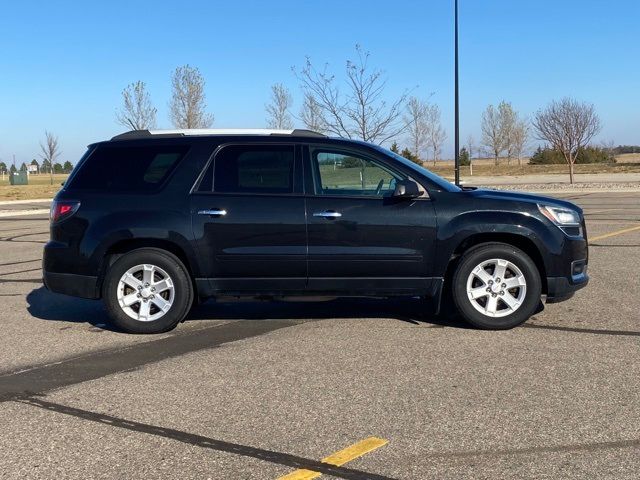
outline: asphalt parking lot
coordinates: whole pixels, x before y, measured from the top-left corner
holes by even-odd
[[[640,192],[563,194],[585,209],[590,240],[590,285],[568,302],[548,305],[525,326],[504,332],[473,331],[453,319],[424,315],[419,301],[345,300],[321,303],[205,303],[173,332],[155,336],[131,336],[112,330],[100,303],[51,294],[41,285],[41,249],[48,236],[48,221],[43,214],[0,217],[0,478],[70,478],[291,479],[316,478],[368,479],[489,478],[638,478],[640,462]]]

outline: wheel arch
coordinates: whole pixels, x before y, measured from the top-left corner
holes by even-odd
[[[100,269],[98,289],[101,291],[103,282],[108,268],[119,258],[123,255],[137,249],[146,248],[151,248],[166,251],[176,256],[182,263],[185,267],[193,285],[195,291],[196,287],[194,270],[187,254],[181,246],[176,243],[169,240],[152,238],[131,238],[120,240],[112,244],[106,249]]]
[[[499,243],[513,246],[525,252],[532,260],[536,266],[540,275],[542,286],[542,291],[545,295],[548,291],[546,269],[542,254],[538,246],[529,238],[525,236],[517,234],[504,232],[485,232],[483,233],[475,233],[463,239],[455,248],[450,256],[445,275],[445,280],[448,281],[452,276],[460,257],[468,250],[484,244]]]

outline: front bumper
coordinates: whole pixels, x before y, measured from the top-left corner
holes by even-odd
[[[98,277],[66,273],[59,273],[49,272],[45,270],[43,273],[43,282],[46,288],[52,292],[64,294],[77,297],[92,299],[100,299],[98,283]]]
[[[571,298],[577,290],[583,288],[588,284],[589,278],[587,271],[587,265],[585,264],[581,273],[573,275],[569,278],[565,277],[547,277],[547,303],[557,303]]]

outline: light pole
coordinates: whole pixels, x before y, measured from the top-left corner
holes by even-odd
[[[455,44],[454,48],[455,52],[454,81],[455,85],[454,90],[454,112],[455,110],[454,121],[455,124],[454,129],[455,167],[455,184],[459,185],[460,181],[459,134],[459,90],[458,86],[459,82],[458,73],[458,0],[454,0],[455,4],[455,13],[454,17],[455,27]]]

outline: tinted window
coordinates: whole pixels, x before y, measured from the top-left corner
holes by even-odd
[[[394,192],[396,181],[404,177],[397,174],[391,173],[388,169],[377,163],[357,155],[344,153],[325,151],[315,151],[313,154],[314,166],[316,173],[316,193],[327,195],[349,195],[382,196],[389,195]]]
[[[224,148],[216,155],[214,163],[214,191],[225,193],[277,193],[284,194],[293,192],[294,146],[270,145],[247,145],[245,146],[229,146]]]
[[[70,189],[99,190],[114,192],[132,191],[139,192],[147,192],[155,190],[160,186],[177,163],[185,154],[189,147],[184,146],[151,146],[141,147],[99,146],[89,157],[74,176],[69,187]]]

